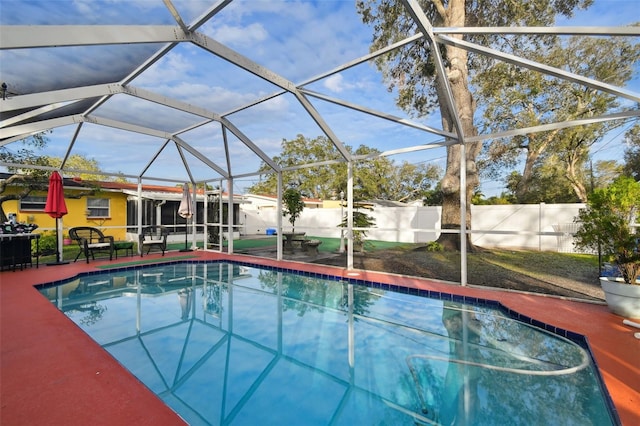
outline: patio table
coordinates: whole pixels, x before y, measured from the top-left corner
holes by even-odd
[[[125,250],[125,255],[128,256],[133,256],[133,249],[134,243],[130,241],[115,241],[114,244],[115,257],[118,258],[118,251],[121,250]]]

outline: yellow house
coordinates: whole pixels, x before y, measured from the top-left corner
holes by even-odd
[[[106,235],[112,235],[115,240],[125,240],[126,230],[127,195],[120,190],[115,190],[92,186],[76,180],[64,178],[63,183],[68,214],[61,219],[63,230],[63,234],[66,238],[69,227],[88,226],[100,228]],[[44,212],[47,197],[47,193],[43,191],[32,191],[28,196],[18,200],[7,200],[1,205],[8,218],[15,217],[16,222],[37,224],[38,229],[34,232],[55,231],[56,220]],[[22,189],[20,184],[16,184],[7,187],[3,195],[18,194]],[[10,174],[0,172],[0,178],[8,178]]]
[[[183,189],[178,185],[172,187],[146,184],[142,185],[140,196],[137,183],[121,182],[90,182],[75,178],[63,178],[63,185],[68,213],[61,220],[63,238],[68,238],[68,230],[73,227],[86,226],[98,228],[107,236],[113,236],[116,241],[137,241],[138,225],[138,210],[141,209],[142,222],[143,226],[152,225],[162,225],[170,229],[169,242],[182,242],[186,233],[187,220],[177,215]],[[38,226],[35,233],[55,232],[56,220],[44,212],[47,196],[47,191],[31,191],[28,196],[18,200],[7,200],[2,203],[2,208],[6,216],[11,218],[15,217],[16,222],[34,224]],[[196,224],[203,225],[205,193],[199,187],[195,199]],[[239,224],[241,200],[234,197],[233,218],[234,224]],[[2,195],[18,194],[23,188],[19,182],[7,187]],[[8,179],[12,174],[0,173],[0,179]],[[204,237],[203,228],[197,230],[200,239]],[[227,215],[225,211],[223,222],[228,223]],[[221,196],[228,198],[228,193]]]

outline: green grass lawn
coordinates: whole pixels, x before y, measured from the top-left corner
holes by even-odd
[[[277,236],[266,238],[234,240],[233,244],[234,248],[234,251],[240,251],[250,249],[266,247],[275,247],[277,243]],[[340,238],[331,238],[312,236],[307,236],[307,239],[312,240],[318,240],[323,243],[317,248],[321,252],[337,252],[339,248],[340,242]],[[371,240],[366,241],[366,249],[369,251],[373,251],[383,249],[396,248],[408,246],[412,246],[412,244],[393,242]]]
[[[277,243],[277,236],[271,237],[264,237],[252,239],[237,239],[233,241],[234,253],[257,248],[275,247]],[[415,244],[371,240],[367,240],[366,245],[366,251],[373,251],[392,248],[410,248]],[[312,236],[307,236],[308,239],[320,240],[322,243],[318,248],[320,252],[337,252],[339,247],[340,242],[340,238],[331,238]],[[168,250],[179,250],[185,247],[183,242],[181,243],[172,243],[168,244]],[[198,242],[198,247],[202,248],[203,244]],[[224,243],[225,247],[229,245],[226,240]]]

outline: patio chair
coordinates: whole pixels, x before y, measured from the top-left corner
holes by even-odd
[[[150,226],[143,228],[141,235],[139,233],[139,245],[141,258],[143,255],[146,247],[147,255],[153,249],[157,249],[162,251],[162,255],[164,256],[166,248],[167,239],[169,232],[169,230],[163,226]]]
[[[99,229],[92,227],[76,227],[69,229],[69,237],[78,244],[80,250],[74,261],[75,263],[81,255],[84,254],[87,263],[89,263],[89,254],[95,261],[95,252],[108,252],[110,260],[113,260],[114,244],[114,238],[111,236],[105,236]]]

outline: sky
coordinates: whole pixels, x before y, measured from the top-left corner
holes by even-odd
[[[307,1],[248,0],[234,2],[197,30],[297,85],[368,53],[373,30],[363,24],[355,10],[354,1],[338,0]],[[274,85],[234,67],[192,44],[182,43],[132,82],[133,86],[225,114],[253,100],[280,91]],[[103,83],[118,75],[124,76],[139,57],[154,51],[161,45],[132,45],[5,51],[0,51],[0,80],[8,82],[16,94],[37,92],[45,87],[63,88]],[[46,1],[0,0],[0,24],[176,24],[161,0],[52,0]],[[97,160],[105,171],[137,175],[156,157],[146,172],[147,176],[185,180],[185,169],[174,165],[178,151],[171,145],[161,150],[164,140],[97,125],[84,124],[71,152]],[[293,139],[299,134],[313,139],[323,132],[292,95],[286,94],[255,106],[229,115],[228,119],[269,156],[278,155],[283,139]],[[383,151],[440,141],[440,137],[310,98],[314,106],[338,138],[345,144],[355,148],[362,144]],[[308,85],[308,89],[395,116],[408,117],[395,104],[395,93],[387,90],[378,71],[371,64],[365,63]],[[199,123],[193,116],[128,96],[113,96],[96,112],[96,116],[174,132]],[[636,0],[597,0],[590,10],[576,13],[572,20],[559,20],[558,25],[616,26],[629,24],[638,17]],[[222,144],[210,142],[221,139],[220,126],[214,123],[200,126],[179,136],[223,168],[227,168]],[[229,140],[233,174],[240,175],[256,171],[261,161],[231,134]],[[621,139],[623,128],[593,146],[594,159],[622,159],[624,148]],[[444,168],[446,153],[442,147],[391,157],[396,161],[437,164]],[[63,157],[77,126],[56,128],[49,136],[48,154]],[[193,0],[173,0],[185,23],[193,22],[212,2]],[[218,177],[198,161],[190,161],[192,173],[198,181]],[[483,181],[482,193],[495,196],[504,190],[503,182]],[[426,117],[409,119],[427,126],[441,128],[438,113]],[[234,180],[234,193],[243,192],[257,177],[245,177]],[[627,87],[640,93],[640,78],[637,74]]]

